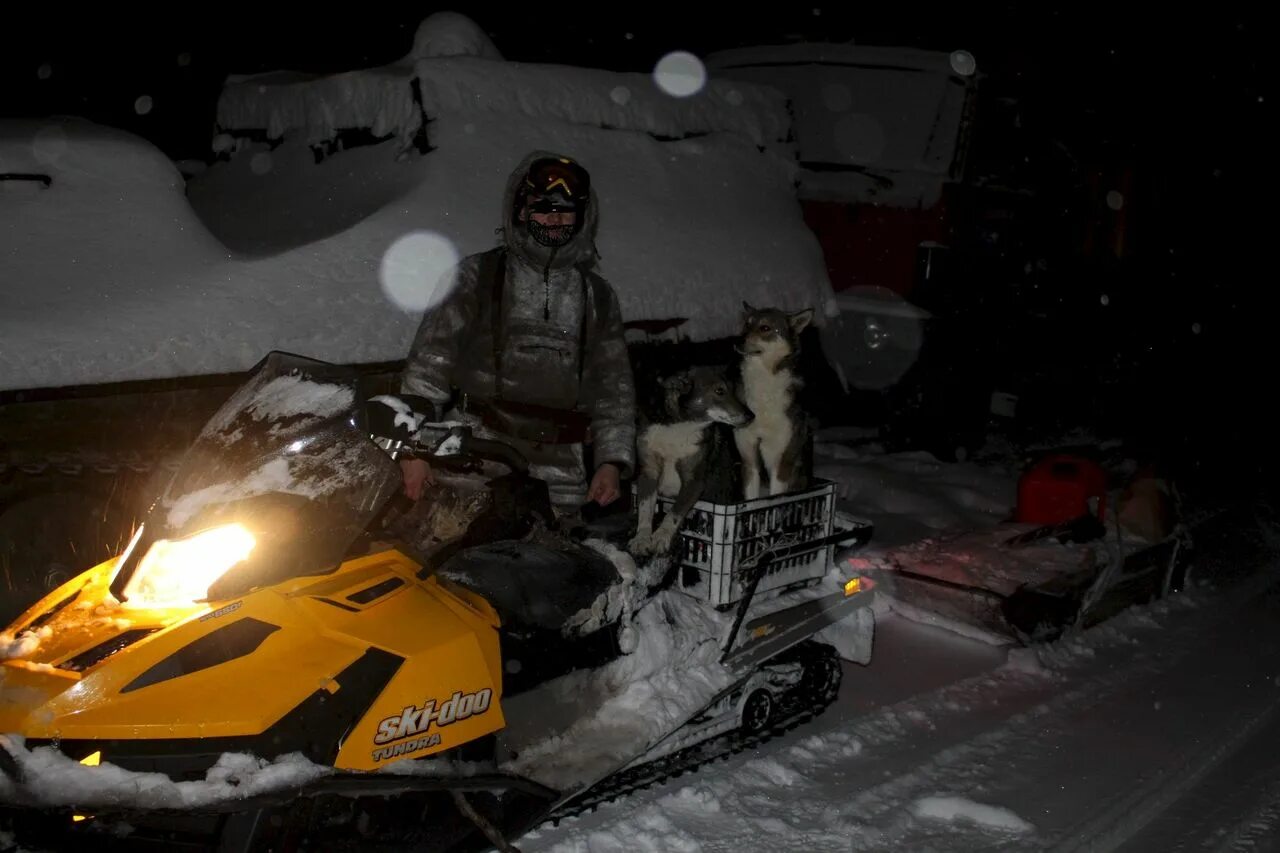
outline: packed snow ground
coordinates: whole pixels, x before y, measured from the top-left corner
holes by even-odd
[[[887,602],[878,607],[873,655],[867,667],[848,662],[841,697],[823,716],[762,747],[553,827],[545,825],[517,843],[524,852],[603,853],[626,850],[656,851],[1095,850],[1270,850],[1280,843],[1280,771],[1270,759],[1280,742],[1280,668],[1280,568],[1272,547],[1197,564],[1194,589],[1050,645],[1023,650],[977,642],[931,624],[906,619]],[[819,461],[842,466],[844,491],[865,495],[845,507],[875,517],[890,502],[905,528],[941,531],[999,518],[1011,480],[996,467],[935,463],[918,455],[890,455],[828,442],[820,446]],[[155,802],[194,802],[303,782],[319,769],[288,757],[270,763],[229,756],[204,782],[173,784],[160,777],[83,767],[47,751],[17,749],[48,802],[70,802],[105,783],[118,797]],[[648,634],[634,658],[592,683],[602,714],[574,734],[608,737],[607,715],[652,701],[678,715],[679,691],[668,657],[697,659],[697,646],[667,642],[695,632],[661,635],[662,622],[689,627],[697,613],[669,609],[640,618]],[[572,772],[560,762],[540,770],[549,777]],[[557,755],[559,740],[530,755]]]
[[[1280,770],[1272,759],[1280,742],[1280,564],[1273,554],[1257,573],[1238,585],[1214,589],[1210,580],[1181,596],[1128,612],[1109,623],[1049,646],[1005,652],[890,615],[878,627],[876,657],[865,671],[848,671],[840,702],[817,721],[757,750],[523,839],[521,850],[590,853],[621,851],[1132,850],[1275,850],[1280,843]]]

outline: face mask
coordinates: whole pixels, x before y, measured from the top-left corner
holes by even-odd
[[[526,222],[529,233],[537,243],[547,247],[556,248],[566,245],[572,238],[577,229],[577,225],[567,225],[549,226],[541,224],[531,218]]]

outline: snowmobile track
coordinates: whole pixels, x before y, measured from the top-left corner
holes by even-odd
[[[827,679],[815,690],[806,679],[786,696],[768,727],[755,732],[744,731],[741,727],[684,748],[613,776],[552,812],[543,822],[557,825],[562,820],[593,811],[601,805],[618,800],[631,793],[663,784],[670,780],[698,770],[707,765],[760,745],[817,717],[838,697],[841,680],[839,661],[833,649],[810,640],[795,649],[796,656],[812,657],[814,665],[826,662],[835,664],[827,671],[835,676]]]

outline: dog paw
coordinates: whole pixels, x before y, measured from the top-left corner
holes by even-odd
[[[670,550],[675,536],[676,530],[674,526],[669,526],[665,523],[654,533],[653,540],[653,551],[658,554],[667,554]]]
[[[652,553],[653,545],[652,537],[649,535],[636,534],[628,543],[627,549],[632,555],[641,556]]]

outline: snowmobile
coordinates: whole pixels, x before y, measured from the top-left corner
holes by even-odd
[[[547,726],[557,683],[626,658],[628,619],[663,592],[664,580],[636,584],[595,542],[626,541],[628,516],[581,521],[571,535],[559,531],[544,484],[531,477],[519,452],[399,397],[373,394],[353,370],[275,351],[210,419],[121,555],[79,575],[31,606],[0,639],[0,827],[46,849],[82,845],[233,850],[274,849],[366,849],[384,843],[442,852],[502,848],[530,829],[758,741],[820,712],[840,687],[839,658],[812,635],[871,604],[873,582],[850,576],[839,588],[757,616],[756,583],[791,545],[760,554],[741,601],[713,643],[720,680],[684,691],[698,700],[566,777],[538,773],[526,741],[513,741],[510,732]],[[423,550],[389,538],[402,476],[396,459],[421,454],[440,474],[481,472],[490,498],[455,537]],[[228,756],[246,755],[261,776],[228,773]],[[833,534],[825,545],[869,538],[870,527]],[[215,777],[229,796],[205,796]]]

